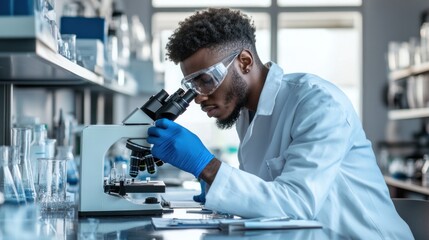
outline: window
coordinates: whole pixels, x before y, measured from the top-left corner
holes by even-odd
[[[357,7],[361,5],[361,0],[279,0],[275,1],[267,0],[240,0],[236,1],[224,0],[215,1],[207,0],[184,0],[180,1],[172,0],[152,0],[154,11],[152,18],[152,28],[154,45],[158,52],[154,54],[154,62],[156,71],[161,72],[165,81],[165,88],[170,94],[180,88],[180,81],[183,77],[180,67],[169,61],[165,61],[165,46],[169,37],[180,21],[191,15],[191,10],[202,7],[236,7],[241,9],[253,19],[256,27],[256,46],[260,57],[263,62],[272,61],[277,62],[287,73],[294,72],[310,72],[333,82],[341,88],[351,100],[357,112],[361,114],[361,64],[361,16]],[[193,102],[185,113],[175,120],[197,134],[208,148],[225,151],[231,146],[238,147],[238,138],[234,129],[226,130],[219,130],[214,123],[215,119],[208,118],[205,113],[201,111],[198,105]],[[320,9],[314,6],[332,6],[328,9],[333,12],[320,13]],[[335,11],[337,6],[341,7],[341,11],[350,8],[349,12],[343,12]],[[303,6],[307,8],[299,8],[299,12],[292,8],[296,6]]]
[[[233,0],[235,1],[227,0],[197,0],[199,1],[191,0],[152,0],[153,7],[160,7],[158,8],[167,7],[267,7],[271,5],[271,0]]]
[[[358,6],[362,5],[362,0],[277,0],[279,6],[299,6],[306,7],[313,6],[311,7],[318,6]]]
[[[338,86],[350,99],[359,115],[361,112],[361,54],[361,19],[359,13],[328,13],[283,13],[279,15],[278,46],[278,64],[282,66],[286,73],[297,72],[304,72],[316,74],[327,80],[332,82]]]

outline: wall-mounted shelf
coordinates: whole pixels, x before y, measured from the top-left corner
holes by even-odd
[[[426,62],[419,65],[413,66],[411,66],[411,67],[398,70],[397,70],[390,72],[388,76],[389,80],[394,81],[405,78],[410,76],[417,75],[422,73],[429,72],[429,62]]]
[[[105,82],[104,77],[70,61],[53,50],[52,45],[47,37],[40,37],[31,26],[37,26],[33,17],[2,17],[0,20],[0,27],[13,19],[17,20],[17,28],[28,28],[20,31],[15,30],[9,34],[5,33],[0,34],[0,82],[5,83],[12,83],[18,85],[30,85],[34,86],[59,85],[87,85],[98,90],[105,90],[128,95],[136,95],[138,91],[138,87],[129,85],[120,86],[114,81]]]
[[[412,109],[407,109],[393,110],[389,110],[388,114],[388,118],[391,120],[396,120],[411,119],[420,118],[429,117],[429,108],[416,108]]]

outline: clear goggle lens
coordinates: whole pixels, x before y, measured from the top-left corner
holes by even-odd
[[[191,89],[195,90],[198,94],[203,95],[210,95],[216,90],[226,77],[229,67],[233,62],[237,56],[238,56],[239,52],[235,52],[235,53],[222,60],[222,61],[208,68],[198,71],[187,76],[181,81],[182,87],[187,90]],[[224,63],[225,61],[229,63],[226,66]]]

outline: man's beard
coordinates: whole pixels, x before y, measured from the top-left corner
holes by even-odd
[[[234,99],[237,99],[237,102],[231,114],[227,118],[223,119],[217,119],[216,122],[217,127],[221,129],[228,129],[232,127],[239,118],[241,109],[244,107],[247,101],[247,92],[248,86],[244,79],[239,75],[234,68],[232,71],[232,86],[228,90],[226,94],[225,101],[224,105],[231,103]]]

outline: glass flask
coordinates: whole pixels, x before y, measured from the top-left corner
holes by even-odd
[[[8,164],[17,192],[17,199],[16,201],[20,204],[25,204],[26,202],[26,197],[23,183],[19,165],[19,148],[15,146],[11,146],[10,149],[9,160],[9,164]]]
[[[9,158],[9,147],[7,146],[0,146],[0,192],[3,193],[4,199],[5,204],[19,204],[18,200],[17,202],[18,196],[9,167],[8,168]]]
[[[26,200],[28,202],[34,202],[36,198],[36,194],[33,175],[30,163],[30,159],[29,152],[30,154],[31,134],[31,128],[12,128],[12,146],[16,146],[18,149],[18,163],[19,167],[25,192]]]

